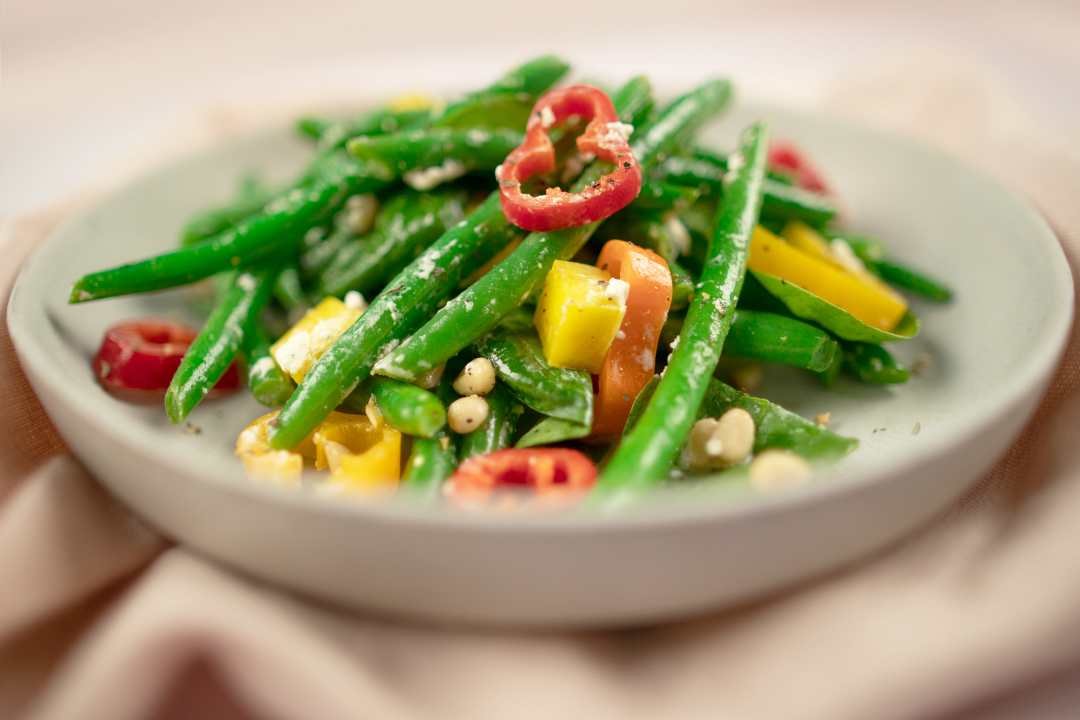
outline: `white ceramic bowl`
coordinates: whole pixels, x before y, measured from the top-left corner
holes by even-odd
[[[89,362],[107,325],[130,316],[185,314],[178,291],[67,306],[70,283],[83,273],[142,257],[172,246],[181,223],[191,212],[229,196],[244,171],[257,170],[272,178],[288,179],[306,159],[305,147],[284,130],[236,141],[156,172],[104,199],[51,237],[23,270],[9,306],[9,325],[23,366],[50,416],[77,456],[109,489],[163,533],[234,568],[324,599],[389,614],[442,621],[538,627],[589,627],[637,624],[701,613],[759,595],[859,558],[901,536],[949,504],[999,457],[1033,411],[1059,360],[1072,317],[1072,281],[1060,247],[1042,219],[1014,193],[941,152],[849,122],[765,108],[739,108],[706,133],[721,147],[731,146],[739,128],[759,115],[772,119],[776,134],[796,140],[818,159],[848,204],[853,226],[887,239],[894,254],[950,280],[957,299],[947,307],[914,303],[924,320],[921,336],[894,349],[905,360],[927,353],[933,359],[925,372],[905,385],[886,389],[845,382],[828,393],[796,372],[771,368],[762,394],[805,416],[830,411],[834,430],[860,439],[863,445],[835,473],[781,497],[757,497],[747,490],[664,495],[646,509],[609,517],[497,518],[448,513],[440,508],[335,501],[248,482],[232,452],[237,432],[264,410],[244,394],[200,406],[185,426],[171,428],[161,408],[126,405],[108,396],[95,382]]]

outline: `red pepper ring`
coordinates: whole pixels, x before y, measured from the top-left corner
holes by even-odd
[[[509,154],[503,164],[496,169],[496,178],[499,184],[502,210],[510,222],[526,230],[541,232],[588,224],[609,216],[624,207],[638,196],[642,183],[642,171],[628,143],[630,126],[620,123],[610,98],[600,89],[586,85],[576,85],[552,90],[539,98],[527,123],[524,143]],[[580,193],[569,193],[557,188],[549,188],[544,196],[527,195],[521,191],[521,182],[536,174],[555,170],[555,152],[548,133],[551,128],[568,120],[572,115],[591,119],[584,131],[575,141],[582,155],[590,154],[615,164],[615,170],[604,176]]]
[[[471,457],[462,463],[444,486],[444,491],[450,504],[461,509],[493,509],[506,511],[546,509],[563,509],[584,497],[596,482],[597,471],[593,463],[579,451],[564,448],[514,448]]]
[[[125,322],[109,328],[106,332],[100,349],[93,359],[93,368],[95,375],[106,390],[118,398],[133,402],[152,402],[161,400],[185,354],[197,335],[195,330],[174,322],[150,318]],[[234,363],[226,371],[211,392],[211,396],[227,393],[239,388],[239,375]]]

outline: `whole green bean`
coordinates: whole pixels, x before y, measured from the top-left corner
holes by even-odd
[[[255,321],[249,332],[245,332],[241,344],[241,352],[245,359],[248,386],[256,400],[262,404],[271,407],[280,407],[287,401],[296,387],[292,378],[279,367],[270,353],[271,341],[261,322]]]
[[[165,394],[165,409],[173,425],[181,422],[210,391],[236,357],[245,334],[251,332],[260,312],[271,294],[271,290],[281,267],[281,261],[271,260],[237,273],[231,287],[220,300],[186,353]]]
[[[431,116],[431,109],[417,109],[402,111],[394,111],[382,109],[338,120],[328,120],[316,118],[305,118],[300,121],[299,128],[306,134],[312,135],[317,132],[317,148],[321,153],[344,147],[349,139],[359,136],[373,136],[397,132],[406,128],[418,126],[429,120]]]
[[[538,290],[555,260],[567,260],[581,248],[602,221],[598,221],[587,225],[542,233],[532,233],[504,260],[448,304],[420,330],[375,365],[377,373],[408,380],[414,380],[458,352],[497,324],[505,315],[524,302]],[[730,96],[730,84],[726,81],[713,81],[673,102],[653,124],[645,127],[632,138],[632,149],[645,174],[659,161],[659,157],[675,148],[711,115],[726,104]],[[603,166],[598,161],[589,167],[572,187],[573,192],[579,192],[604,174]]]
[[[381,177],[388,179],[404,176],[406,183],[418,190],[427,190],[436,185],[475,170],[493,170],[525,139],[522,131],[506,128],[486,129],[478,128],[460,129],[443,127],[372,137],[361,136],[350,140],[347,146],[349,152]]]
[[[342,151],[319,165],[313,179],[269,203],[260,214],[243,221],[228,231],[196,245],[166,253],[141,261],[83,276],[73,285],[69,302],[76,303],[108,297],[159,290],[193,282],[264,257],[276,255],[297,244],[307,231],[324,220],[330,210],[343,202],[348,195],[360,192],[370,192],[386,184],[372,177],[353,159]]]
[[[448,229],[462,219],[467,195],[462,189],[453,189],[430,193],[407,191],[396,194],[385,203],[378,213],[372,233],[342,248],[315,280],[320,294],[341,296],[349,290],[356,290],[367,296],[372,295]]]
[[[676,348],[672,354],[657,390],[634,429],[620,444],[598,481],[596,488],[601,494],[646,487],[658,481],[664,476],[693,424],[718,360],[732,321],[745,273],[751,235],[760,210],[768,141],[768,126],[760,122],[744,131],[737,154],[729,162],[729,172],[715,231],[708,249],[708,258]]]
[[[458,101],[447,106],[439,118],[433,122],[435,126],[458,127],[500,127],[522,127],[535,98],[556,83],[569,69],[569,65],[555,56],[548,55],[536,58],[508,72],[488,88],[468,95]],[[507,100],[516,101],[526,108],[524,117],[519,117],[515,111],[507,109]]]
[[[863,261],[867,268],[887,282],[936,302],[946,302],[952,298],[952,290],[942,282],[922,272],[910,268],[886,256],[884,244],[877,239],[851,233],[831,229],[826,233],[828,237],[845,241],[859,259]]]
[[[836,216],[838,209],[834,202],[824,196],[772,179],[767,179],[764,184],[761,218],[799,219],[816,226],[820,226]],[[722,195],[723,180],[727,166],[726,158],[701,151],[692,157],[674,156],[665,161],[662,170],[662,178],[668,182],[687,185]]]
[[[488,417],[480,427],[468,433],[461,435],[461,443],[459,453],[459,461],[463,461],[471,457],[492,452],[510,447],[517,424],[523,412],[523,407],[504,385],[496,384],[494,390],[484,397],[489,409]]]
[[[381,414],[390,426],[411,435],[428,438],[433,437],[446,423],[446,410],[442,403],[434,394],[417,386],[386,378],[373,379],[372,391]]]
[[[492,363],[498,377],[522,403],[538,412],[588,426],[592,424],[593,396],[592,383],[588,372],[567,368],[554,368],[547,362],[531,318],[526,312],[516,312],[511,314],[498,326],[472,344],[472,349]]]
[[[302,286],[298,270],[295,264],[287,264],[280,272],[273,288],[273,296],[287,313],[290,318],[298,319],[312,306]]]
[[[868,384],[881,385],[905,383],[909,378],[909,372],[905,366],[898,362],[883,346],[867,343],[842,341],[843,355],[843,370]]]
[[[784,364],[819,372],[827,369],[839,351],[838,343],[826,332],[816,327],[792,318],[781,315],[747,310],[737,310],[723,348],[722,353],[761,361]]]
[[[375,361],[398,345],[401,340],[423,324],[440,302],[445,301],[464,279],[490,259],[518,233],[518,229],[508,223],[500,208],[499,194],[493,194],[456,226],[448,231],[394,278],[361,316],[319,359],[278,416],[278,424],[270,432],[270,446],[280,449],[292,449],[369,374]]]
[[[412,497],[429,499],[437,495],[442,484],[456,469],[458,453],[458,435],[454,433],[444,426],[430,438],[418,437],[413,440],[413,447],[403,475],[403,490]],[[437,397],[446,407],[458,397],[452,386],[462,364],[450,361],[435,391]]]
[[[229,203],[203,211],[191,217],[181,229],[180,246],[193,245],[225,231],[237,223],[258,212],[279,193],[277,189],[264,185],[255,178],[250,176],[245,179],[237,196]]]

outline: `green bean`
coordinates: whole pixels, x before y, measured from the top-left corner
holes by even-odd
[[[868,384],[881,385],[905,383],[909,378],[909,372],[905,366],[897,361],[884,347],[875,344],[843,341],[843,370]]]
[[[430,499],[437,494],[443,482],[453,473],[457,466],[458,446],[458,435],[454,433],[444,426],[430,438],[418,437],[413,440],[413,447],[403,475],[403,490],[411,496]],[[452,386],[462,364],[450,361],[435,391],[436,396],[444,406],[448,406],[457,396]]]
[[[359,136],[372,136],[397,132],[409,127],[415,127],[429,120],[431,116],[430,109],[400,111],[392,111],[384,109],[338,120],[328,120],[313,118],[302,119],[299,124],[301,132],[311,135],[317,131],[317,148],[321,152],[342,148],[349,139]]]
[[[819,226],[833,218],[839,212],[834,202],[824,196],[769,178],[764,184],[764,192],[761,212],[762,218],[800,219],[812,225]],[[705,192],[722,194],[723,179],[726,173],[727,158],[701,151],[692,157],[674,156],[665,161],[662,170],[663,179],[668,182],[693,186]]]
[[[529,430],[515,443],[515,447],[524,448],[559,443],[586,437],[591,433],[591,424],[582,424],[556,417],[544,417]]]
[[[462,189],[451,189],[433,193],[401,192],[390,198],[379,211],[371,234],[343,247],[315,280],[321,294],[341,296],[349,290],[356,290],[367,296],[372,295],[452,226],[462,219],[467,195]]]
[[[844,355],[842,350],[835,354],[831,363],[822,371],[812,373],[823,386],[830,389],[836,386],[844,363]]]
[[[915,293],[927,299],[938,302],[946,302],[952,298],[952,291],[942,282],[919,271],[909,268],[886,256],[884,244],[876,239],[850,233],[830,229],[827,233],[828,237],[845,241],[859,259],[863,261],[867,268],[884,280],[898,287]]]
[[[500,325],[474,342],[471,347],[477,354],[486,358],[492,363],[498,377],[523,404],[538,412],[588,426],[592,423],[593,398],[592,383],[588,373],[581,370],[552,367],[546,360],[531,318],[527,313],[519,310],[507,316]]]
[[[517,424],[523,412],[523,407],[504,385],[496,384],[494,390],[484,397],[489,409],[488,417],[480,427],[461,436],[461,442],[458,461],[463,461],[471,457],[492,452],[510,447]]]
[[[498,193],[493,193],[460,223],[448,231],[394,278],[353,325],[320,357],[278,417],[278,425],[271,430],[270,445],[277,449],[294,447],[369,374],[375,361],[398,345],[401,340],[423,324],[440,302],[445,301],[463,280],[479,268],[518,233],[517,228],[509,224],[501,211]]]
[[[440,400],[432,393],[414,385],[386,378],[372,378],[372,389],[379,411],[390,426],[411,435],[428,438],[433,437],[446,423],[446,409]]]
[[[550,88],[569,70],[569,65],[557,58],[549,55],[536,58],[510,71],[486,89],[471,94],[448,106],[434,123],[436,126],[453,127],[523,127],[535,98]],[[513,107],[513,100],[525,108],[523,117],[507,107]]]
[[[826,331],[785,315],[741,309],[737,309],[723,347],[722,356],[732,356],[765,362],[789,365],[817,372],[826,370],[841,353],[838,343]],[[661,344],[670,344],[678,337],[684,322],[683,318],[669,316],[661,333]]]
[[[281,267],[280,261],[271,260],[265,263],[250,267],[236,275],[231,287],[220,300],[196,338],[188,349],[166,392],[165,403],[166,411],[173,425],[181,422],[210,391],[236,357],[245,334],[251,331],[263,306],[269,298],[273,284]]]
[[[247,371],[247,383],[255,399],[262,404],[271,407],[280,407],[287,401],[296,387],[291,377],[280,368],[270,353],[271,341],[261,322],[256,321],[249,332],[245,332],[241,344],[241,351],[245,359]]]
[[[723,348],[722,353],[761,361],[784,364],[816,371],[825,371],[839,352],[838,343],[826,332],[809,324],[782,315],[744,310],[737,310]]]
[[[278,190],[265,186],[254,177],[249,177],[244,180],[237,196],[229,203],[203,211],[193,216],[186,222],[181,231],[180,246],[188,246],[198,243],[227,230],[234,225],[259,211],[278,194]]]
[[[639,195],[628,207],[634,211],[658,215],[672,211],[681,212],[694,203],[700,197],[700,189],[688,186],[664,182],[651,181],[644,184]]]
[[[406,183],[419,190],[428,190],[438,184],[476,170],[494,170],[524,139],[523,133],[508,128],[484,129],[474,127],[469,129],[441,128],[418,130],[375,137],[358,137],[348,142],[348,151],[380,176],[388,179],[404,176]]]
[[[639,489],[655,483],[664,476],[694,422],[730,327],[745,273],[751,235],[760,209],[768,142],[768,127],[759,122],[744,131],[738,152],[739,162],[732,161],[716,226],[708,251],[708,259],[698,284],[698,291],[690,306],[684,327],[657,390],[634,429],[618,447],[596,485],[599,493]]]
[[[363,167],[343,152],[318,164],[309,181],[269,203],[260,214],[243,221],[231,229],[199,244],[159,255],[152,258],[83,276],[74,285],[68,302],[76,303],[103,298],[158,290],[190,283],[261,258],[280,254],[284,249],[296,245],[308,230],[319,223],[350,194],[374,191],[386,183],[367,174]]]
[[[448,304],[420,330],[375,365],[377,373],[408,380],[414,380],[492,329],[503,317],[538,291],[555,260],[567,260],[579,250],[599,225],[599,221],[587,225],[544,233],[531,233],[509,256]],[[725,105],[731,95],[728,81],[713,81],[678,99],[651,125],[645,127],[633,138],[632,147],[643,172],[647,172],[657,163],[660,156],[672,150],[710,115]],[[604,175],[603,165],[596,161],[586,170],[571,189],[578,192]],[[614,106],[622,109],[618,99]]]
[[[755,454],[767,449],[787,449],[809,460],[826,460],[837,459],[850,453],[858,444],[857,440],[840,436],[824,427],[784,409],[766,400],[749,396],[734,389],[715,379],[711,379],[697,417],[718,417],[731,408],[738,407],[748,411],[754,419],[756,427],[754,450]]]
[[[297,268],[293,263],[285,266],[279,274],[273,288],[273,296],[287,313],[290,318],[297,318],[310,309],[311,304],[302,286]]]

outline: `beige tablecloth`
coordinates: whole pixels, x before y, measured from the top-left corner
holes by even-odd
[[[1080,343],[1074,333],[1062,367],[1035,418],[993,470],[945,514],[906,541],[859,565],[750,607],[697,621],[625,633],[578,635],[486,633],[405,625],[330,609],[244,579],[157,537],[106,495],[71,457],[43,414],[16,363],[5,328],[0,327],[0,613],[0,716],[56,719],[217,718],[492,718],[713,718],[819,720],[939,718],[1080,659]],[[991,172],[1030,198],[1058,232],[1076,275],[1080,265],[1080,137],[1036,122],[984,70],[962,58],[922,55],[849,79],[831,94],[830,108],[942,145]],[[85,202],[82,198],[5,227],[0,292],[6,298],[18,266],[48,232]]]

